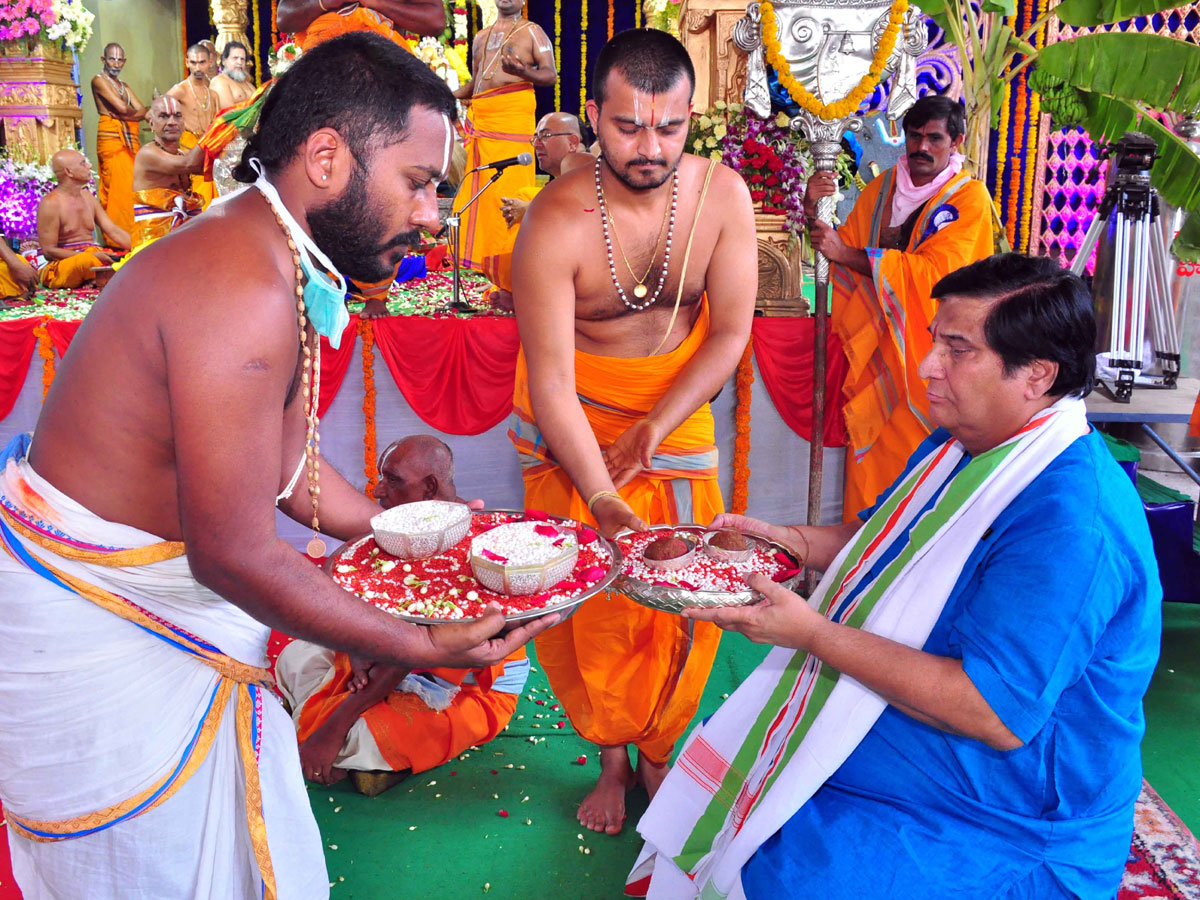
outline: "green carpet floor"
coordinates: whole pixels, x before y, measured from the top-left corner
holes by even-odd
[[[550,727],[562,719],[537,663],[508,731],[488,745],[434,771],[412,777],[375,799],[363,798],[345,784],[309,792],[325,844],[332,897],[362,900],[465,900],[469,898],[583,900],[618,897],[640,844],[632,826],[645,807],[644,793],[629,795],[629,827],[616,838],[581,831],[574,818],[575,807],[598,773],[595,751],[567,727]],[[1200,606],[1169,604],[1165,607],[1163,657],[1146,702],[1148,730],[1143,749],[1147,779],[1193,830],[1200,831],[1200,767],[1194,766],[1200,737]],[[725,635],[697,718],[710,715],[729,691],[754,668],[767,651],[736,635]],[[582,753],[589,757],[582,766],[575,761]]]

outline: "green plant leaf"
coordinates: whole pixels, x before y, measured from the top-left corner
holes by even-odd
[[[983,13],[998,13],[1005,16],[1012,16],[1015,14],[1016,0],[982,0],[981,9]]]
[[[935,17],[940,14],[945,14],[946,8],[946,4],[945,0],[928,0],[920,4],[920,8],[923,13],[931,17]]]
[[[1066,82],[1086,91],[1110,95],[1157,109],[1189,113],[1200,103],[1200,46],[1171,38],[1156,35],[1115,32],[1082,36],[1048,45],[1038,54],[1037,65]]]
[[[1188,213],[1179,232],[1171,246],[1171,252],[1179,261],[1194,263],[1200,263],[1200,213],[1194,210]]]
[[[1063,0],[1054,8],[1054,12],[1063,23],[1075,26],[1093,26],[1115,23],[1173,9],[1178,6],[1177,0]]]
[[[1115,140],[1128,131],[1139,131],[1146,134],[1155,141],[1160,155],[1151,169],[1151,183],[1167,203],[1182,209],[1195,210],[1200,206],[1200,157],[1182,140],[1140,109],[1122,100],[1093,93],[1084,93],[1083,101],[1086,112],[1083,125],[1095,142]]]

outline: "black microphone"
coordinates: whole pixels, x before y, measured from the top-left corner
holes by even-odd
[[[532,154],[528,152],[523,152],[514,157],[504,159],[483,165],[469,171],[476,172],[489,169],[503,170],[513,165],[527,165],[532,164],[533,160]]]

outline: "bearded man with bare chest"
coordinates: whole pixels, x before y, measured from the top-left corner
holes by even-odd
[[[500,611],[433,630],[405,623],[346,592],[276,534],[276,508],[340,541],[367,533],[378,507],[319,459],[320,334],[336,345],[346,324],[342,272],[371,278],[390,269],[437,222],[436,187],[448,168],[455,108],[449,90],[424,64],[381,36],[353,33],[308,51],[273,87],[235,176],[255,185],[142,250],[113,278],[79,330],[42,409],[34,437],[14,437],[0,460],[0,643],[0,787],[16,878],[26,897],[326,898],[329,881],[303,780],[292,721],[270,690],[265,646],[271,629],[395,666],[475,668],[499,663],[556,616],[494,639],[505,623]],[[321,100],[319,86],[336,80],[345,89]]]
[[[587,114],[603,150],[598,164],[571,170],[541,192],[527,211],[514,252],[514,300],[521,340],[511,435],[521,457],[528,506],[596,524],[607,535],[652,524],[707,522],[724,509],[717,480],[714,424],[708,402],[732,374],[749,338],[757,285],[757,246],[750,194],[738,174],[710,160],[684,154],[694,83],[693,67],[681,43],[663,31],[635,30],[616,35],[599,54]],[[672,749],[697,709],[720,636],[705,625],[647,609],[616,593],[594,597],[561,626],[537,641],[538,658],[578,732],[600,747],[601,773],[596,787],[581,803],[577,817],[586,828],[616,834],[623,827],[626,791],[639,781],[652,796],[666,773]],[[638,750],[636,773],[629,763],[629,744]]]

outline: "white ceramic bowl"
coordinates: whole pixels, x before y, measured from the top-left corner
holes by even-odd
[[[509,536],[520,541],[523,532],[548,523],[519,522],[500,526],[473,539],[470,554],[470,564],[475,578],[488,590],[510,596],[524,596],[544,592],[572,575],[578,559],[578,542],[574,533],[566,529],[555,529],[567,538],[562,547],[551,550],[535,551],[533,555],[543,557],[535,560],[519,559],[509,562],[484,557],[483,549],[500,537]]]
[[[472,513],[465,504],[431,500],[404,504],[382,512],[370,520],[376,543],[387,553],[403,559],[418,559],[432,556],[450,549],[465,538],[470,528]]]

